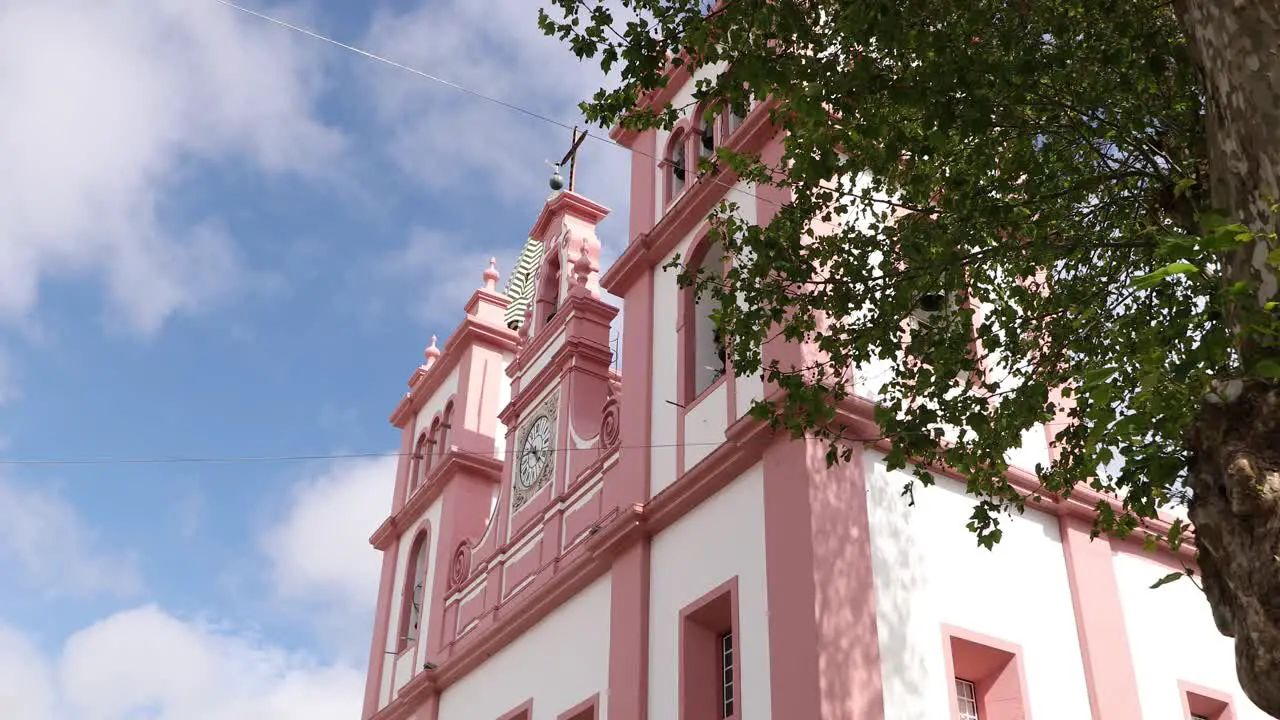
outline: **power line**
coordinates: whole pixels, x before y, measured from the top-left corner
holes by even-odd
[[[214,0],[221,4],[238,11],[284,28],[415,75],[479,99],[554,125],[565,129],[578,130],[577,126],[467,87],[460,84],[347,43],[342,42],[314,31],[247,8],[229,0]],[[583,130],[584,135],[594,140],[641,156],[660,163],[662,158],[639,149],[628,147],[608,137]],[[708,180],[729,190],[777,206],[777,201],[761,197],[750,191],[739,189],[734,185],[708,176]],[[864,198],[876,202],[875,198]]]
[[[212,456],[113,458],[109,457],[89,458],[0,458],[0,466],[140,465],[165,464],[229,464],[332,460],[413,457],[415,453],[389,452],[354,452],[350,453],[247,456]],[[708,446],[721,445],[723,442],[648,444],[589,448],[559,447],[545,450],[554,453],[575,451],[585,453],[593,450],[602,453],[625,448],[642,449]],[[490,453],[454,449],[449,452],[476,457],[494,458],[507,454],[505,450],[496,449]],[[423,458],[432,458],[442,456],[447,453],[420,453]]]

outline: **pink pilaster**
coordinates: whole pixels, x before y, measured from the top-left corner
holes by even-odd
[[[865,485],[861,447],[856,445],[852,460],[828,468],[823,443],[810,439],[777,442],[764,455],[765,558],[766,562],[773,717],[836,720],[872,720],[883,717],[883,698]]]
[[[1090,523],[1079,517],[1061,515],[1058,521],[1067,568],[1093,720],[1125,720],[1141,717],[1136,680],[1114,568],[1111,542],[1105,538],[1090,540]]]

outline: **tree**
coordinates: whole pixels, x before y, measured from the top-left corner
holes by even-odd
[[[697,83],[695,101],[744,114],[753,98],[769,98],[772,122],[786,132],[785,157],[777,164],[722,148],[709,162],[726,164],[742,179],[785,187],[792,198],[765,228],[745,225],[722,203],[711,224],[732,265],[726,277],[681,275],[719,300],[717,316],[737,371],[763,373],[785,393],[752,411],[779,428],[829,439],[832,461],[844,460],[833,408],[847,397],[851,372],[878,358],[896,362],[896,372],[881,392],[877,423],[893,444],[889,463],[944,464],[964,472],[976,504],[969,526],[987,548],[1000,538],[1000,517],[1028,503],[1006,480],[1007,454],[1036,423],[1061,422],[1059,459],[1039,471],[1046,494],[1068,494],[1080,484],[1123,498],[1120,509],[1100,502],[1095,530],[1125,537],[1169,502],[1188,501],[1203,587],[1219,630],[1236,640],[1238,677],[1253,703],[1280,718],[1280,355],[1276,349],[1277,175],[1280,171],[1280,8],[1279,0],[728,0],[708,9],[706,0],[616,0],[616,13],[592,0],[551,0],[558,17],[542,12],[540,26],[621,79],[581,106],[589,121],[632,128],[670,127],[684,108],[645,109],[640,99],[665,84],[670,67],[724,65],[722,74]],[[761,344],[774,332],[817,344],[823,359],[807,368],[762,367]],[[1156,541],[1177,546],[1187,530],[1177,526]]]

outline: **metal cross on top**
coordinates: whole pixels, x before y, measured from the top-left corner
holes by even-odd
[[[572,141],[571,146],[559,163],[555,164],[557,176],[559,169],[567,164],[569,168],[568,185],[568,189],[571,193],[575,189],[576,173],[576,162],[578,150],[589,133],[582,131],[581,133],[576,125],[572,128]]]

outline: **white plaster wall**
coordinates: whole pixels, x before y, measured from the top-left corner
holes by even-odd
[[[1171,571],[1168,567],[1132,551],[1122,550],[1113,554],[1114,562],[1143,718],[1183,717],[1178,681],[1182,680],[1232,695],[1237,720],[1262,720],[1269,717],[1247,700],[1236,679],[1233,641],[1218,634],[1203,593],[1185,579],[1152,590],[1149,586]]]
[[[505,647],[466,677],[443,691],[439,707],[439,720],[485,720],[495,718],[533,697],[532,720],[554,720],[561,713],[598,692],[603,700],[607,691],[609,656],[611,582],[606,574]],[[606,720],[602,706],[600,718]]]
[[[677,441],[676,429],[677,407],[671,403],[680,403],[677,384],[678,341],[676,332],[680,311],[680,289],[677,281],[678,271],[662,269],[678,255],[683,259],[687,256],[693,241],[705,231],[705,223],[701,223],[681,240],[673,250],[655,268],[654,291],[651,421],[651,493],[656,494],[676,480],[676,455],[674,445]],[[739,182],[725,194],[739,204],[738,216],[749,222],[755,222],[757,215],[753,184]],[[740,380],[736,400],[741,414],[746,412],[753,401],[763,396],[763,383],[759,374]],[[686,447],[686,469],[714,450],[715,446]],[[717,419],[719,429],[712,439],[716,444],[724,440],[726,406],[723,401],[719,404],[721,419]],[[699,435],[716,433],[715,427],[707,426]]]
[[[686,471],[710,454],[724,441],[727,424],[728,402],[728,390],[726,382],[721,384],[688,409],[685,417],[684,434],[684,463]]]
[[[740,418],[748,413],[754,402],[763,398],[764,393],[763,370],[750,375],[735,376],[736,390],[735,400],[736,404],[735,417]]]
[[[868,502],[886,719],[925,720],[950,716],[942,625],[948,624],[1020,645],[1031,716],[1039,720],[1078,720],[1091,716],[1065,562],[1056,518],[1033,511],[1002,521],[1003,539],[992,552],[980,549],[966,526],[973,504],[959,482],[938,476],[936,486],[916,489],[914,508],[900,495],[907,471],[887,472],[881,454],[867,451],[864,460],[868,481]]]
[[[1006,460],[1013,466],[1035,474],[1037,463],[1047,468],[1050,462],[1049,446],[1044,424],[1037,423],[1022,432],[1021,446],[1006,453]]]
[[[415,429],[414,436],[415,440],[423,432],[429,432],[432,420],[437,414],[442,412],[449,398],[456,393],[458,385],[459,370],[457,365],[439,386],[436,392],[423,406],[420,410],[415,421]]]
[[[549,363],[556,353],[565,343],[567,336],[563,333],[553,338],[543,349],[533,362],[529,364],[522,374],[523,377],[532,378],[539,374]]]
[[[418,641],[413,654],[417,660],[415,666],[420,668],[427,643],[427,619],[433,598],[430,591],[433,587],[436,568],[435,558],[440,525],[441,501],[437,499],[425,512],[422,519],[410,530],[403,534],[398,548],[385,652],[396,652],[401,613],[410,553],[413,541],[419,531],[426,523],[430,524],[431,531],[428,548],[425,599]],[[395,671],[396,664],[394,655],[386,655],[388,662],[385,661],[380,693],[380,708],[390,702],[395,691],[411,678],[408,674],[397,677]]]
[[[510,403],[512,395],[512,383],[510,378],[507,374],[507,370],[514,359],[514,354],[504,352],[501,370],[499,376],[499,395],[498,406],[499,414]],[[500,460],[505,460],[507,426],[499,419],[496,424],[495,437],[495,455]]]
[[[651,493],[656,494],[676,480],[676,421],[678,409],[673,403],[680,402],[677,385],[678,344],[676,331],[679,312],[679,290],[676,270],[661,270],[677,253],[683,257],[687,252],[690,238],[686,237],[654,270],[652,371],[651,388]]]
[[[654,538],[651,547],[649,695],[649,718],[678,718],[679,611],[734,576],[738,575],[740,636],[737,640],[742,681],[741,720],[760,720],[771,717],[771,697],[765,562],[763,468],[758,464]]]

